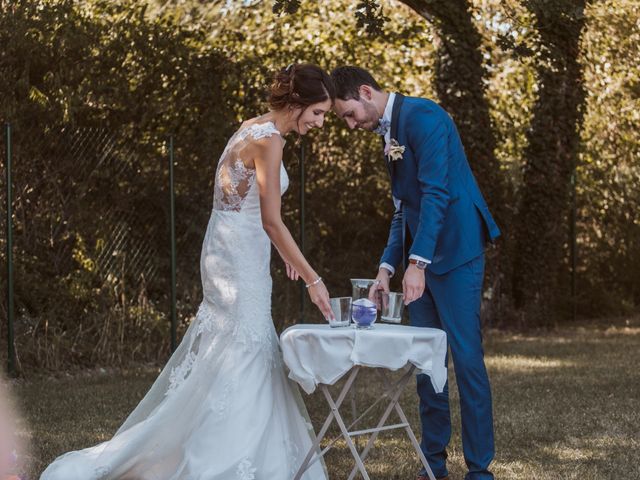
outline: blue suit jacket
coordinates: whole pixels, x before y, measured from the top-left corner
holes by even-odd
[[[492,241],[500,235],[500,231],[491,215],[470,168],[456,127],[448,113],[433,101],[396,94],[391,118],[391,137],[406,147],[402,159],[394,161],[387,160],[392,186],[392,193],[401,203],[393,217],[388,241],[381,260],[397,268],[404,258],[405,224],[413,240],[408,255],[415,254],[430,260],[429,270],[436,274],[443,274],[467,262],[483,253],[486,241]]]

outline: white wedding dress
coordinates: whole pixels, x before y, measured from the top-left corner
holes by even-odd
[[[181,343],[149,391],[112,439],[94,447],[62,455],[43,472],[40,480],[288,480],[292,478],[311,445],[313,429],[297,389],[286,376],[271,315],[270,241],[262,226],[258,190],[254,171],[243,156],[246,146],[251,142],[269,137],[271,141],[284,142],[272,122],[244,126],[230,139],[220,159],[216,172],[213,209],[204,239],[201,257],[203,300]],[[316,461],[302,478],[306,480],[327,479],[323,461]],[[281,194],[288,188],[288,178],[283,165],[281,171]]]

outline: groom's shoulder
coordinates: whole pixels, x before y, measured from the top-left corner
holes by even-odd
[[[446,111],[437,103],[431,99],[416,97],[405,97],[404,103],[406,114],[410,118],[423,117],[427,117],[434,120],[440,120],[449,121],[450,117]]]
[[[404,101],[404,105],[407,114],[421,114],[443,115],[447,115],[446,111],[437,103],[430,99],[418,97],[405,97]]]

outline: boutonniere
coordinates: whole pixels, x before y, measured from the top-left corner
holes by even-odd
[[[384,152],[387,157],[392,161],[396,161],[402,159],[405,151],[405,146],[399,144],[396,139],[391,139],[389,143],[386,144]]]

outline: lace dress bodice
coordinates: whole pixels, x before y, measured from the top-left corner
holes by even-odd
[[[258,189],[254,188],[256,181],[256,172],[247,148],[252,142],[277,135],[280,137],[280,133],[273,122],[268,121],[264,123],[256,123],[240,128],[230,139],[221,156],[216,170],[213,205],[213,210],[239,212],[246,208],[259,209]],[[281,163],[281,195],[288,189],[288,177],[283,165]]]

